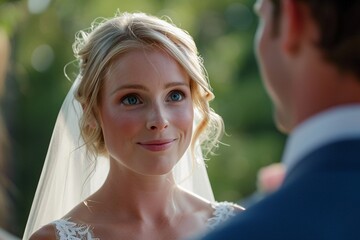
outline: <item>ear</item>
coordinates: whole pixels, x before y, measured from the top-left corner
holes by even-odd
[[[89,119],[89,124],[88,124],[90,128],[95,129],[96,129],[98,125],[96,120],[95,117],[91,117],[91,119]]]
[[[281,10],[282,14],[281,18],[281,33],[282,49],[287,53],[292,55],[297,53],[300,47],[303,35],[304,27],[304,20],[303,11],[302,7],[298,1],[294,0],[281,0]]]
[[[87,124],[90,128],[94,129],[96,128],[98,124],[97,125],[97,121],[93,112],[89,117],[88,122],[87,120],[88,124]],[[83,104],[82,105],[83,112],[85,112],[87,109],[87,105]]]

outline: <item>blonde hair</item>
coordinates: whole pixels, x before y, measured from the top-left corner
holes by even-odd
[[[157,47],[166,52],[177,61],[190,77],[190,85],[195,114],[197,116],[195,128],[191,145],[192,153],[194,150],[196,142],[202,144],[205,154],[209,153],[218,144],[224,128],[222,118],[210,108],[209,103],[214,97],[207,76],[202,59],[199,55],[195,44],[191,36],[185,31],[177,27],[168,20],[159,19],[159,18],[142,13],[121,13],[110,19],[99,19],[95,20],[89,29],[78,32],[76,36],[76,40],[73,46],[74,53],[80,64],[80,71],[79,76],[81,80],[78,88],[75,94],[75,98],[82,104],[84,111],[80,126],[82,137],[89,148],[95,155],[100,154],[106,154],[106,149],[101,128],[98,122],[98,105],[100,96],[100,92],[106,73],[111,65],[112,60],[120,55],[136,49]]]

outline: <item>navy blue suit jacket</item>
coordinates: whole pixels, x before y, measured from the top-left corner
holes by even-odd
[[[203,240],[222,239],[228,239],[255,240],[259,239],[270,240],[301,240],[315,239],[320,240],[344,240],[355,239],[360,240],[360,139],[332,143],[312,152],[299,162],[288,174],[282,187],[276,192],[238,215],[234,219],[205,236]]]

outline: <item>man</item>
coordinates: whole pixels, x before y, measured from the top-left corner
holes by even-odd
[[[264,84],[273,102],[275,121],[279,129],[289,135],[282,161],[286,168],[286,177],[281,187],[273,194],[238,215],[226,225],[205,236],[204,240],[217,239],[285,239],[289,240],[320,239],[333,240],[360,239],[360,0],[258,0],[254,7],[260,18],[256,41],[257,54]]]

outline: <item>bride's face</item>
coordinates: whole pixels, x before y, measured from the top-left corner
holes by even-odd
[[[193,120],[193,105],[189,78],[175,60],[165,53],[159,50],[134,50],[116,59],[110,68],[105,78],[104,86],[101,92],[100,118],[105,144],[111,159],[116,161],[127,169],[143,175],[161,175],[169,172],[185,152],[191,141]]]

